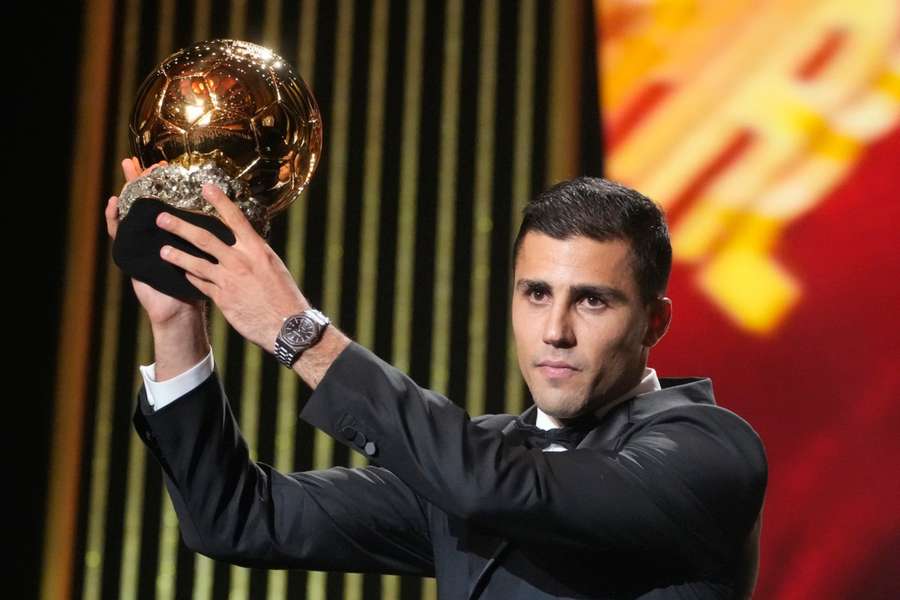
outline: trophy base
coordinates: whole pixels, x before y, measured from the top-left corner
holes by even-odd
[[[215,258],[181,238],[158,227],[155,221],[161,212],[168,212],[194,225],[208,230],[228,245],[233,245],[236,241],[234,234],[225,224],[215,217],[179,209],[154,198],[140,198],[135,200],[128,213],[120,223],[113,245],[112,254],[115,264],[127,275],[145,283],[163,293],[184,301],[202,300],[206,296],[187,280],[183,269],[165,261],[160,256],[160,250],[165,244],[213,263],[218,263]]]

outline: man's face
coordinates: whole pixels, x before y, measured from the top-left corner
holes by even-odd
[[[596,410],[639,383],[650,347],[664,334],[670,316],[668,299],[647,306],[642,302],[632,265],[629,242],[621,240],[597,241],[580,235],[561,241],[532,230],[522,240],[515,266],[512,308],[512,321],[520,368],[537,406],[560,423]]]

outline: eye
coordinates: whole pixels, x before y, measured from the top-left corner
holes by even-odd
[[[583,302],[590,308],[602,308],[607,306],[607,302],[602,296],[594,295],[588,295],[583,298]]]
[[[543,302],[548,295],[546,291],[542,289],[538,288],[531,288],[526,291],[526,295],[531,301],[536,302]]]

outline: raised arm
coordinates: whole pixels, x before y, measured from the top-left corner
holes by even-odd
[[[155,412],[147,401],[146,391],[142,386],[133,420],[135,428],[163,469],[165,482],[176,511],[185,542],[192,549],[212,557],[242,565],[425,575],[434,574],[427,507],[404,483],[384,468],[341,469],[285,474],[251,458],[215,372],[201,384]],[[286,268],[221,191],[215,188],[204,191],[237,234],[235,246],[227,246],[207,232],[177,219],[170,223],[157,223],[221,258],[217,265],[202,260],[185,265],[190,280],[215,301],[234,327],[270,352],[282,317],[309,307]],[[203,302],[182,302],[133,279],[135,294],[149,317],[154,342],[155,380],[162,381],[178,376],[196,365],[209,351]],[[314,388],[334,359],[350,341],[335,328],[328,328],[323,339],[293,366],[299,375]],[[116,196],[111,198],[105,210],[108,235],[115,240],[119,224]],[[135,158],[122,162],[125,178],[130,182],[142,174]],[[174,251],[168,258],[177,263],[188,258]],[[190,269],[202,263],[202,274]]]
[[[253,463],[215,372],[203,384],[155,413],[147,403],[143,387],[139,393],[133,424],[163,469],[165,483],[174,506],[185,543],[191,549],[219,560],[246,566],[405,574],[433,576],[433,562],[428,521],[428,506],[387,469],[373,466],[362,469],[331,468],[327,470],[285,474],[264,463]]]

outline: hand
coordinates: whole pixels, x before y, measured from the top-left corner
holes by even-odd
[[[152,325],[161,325],[171,322],[177,317],[183,317],[202,316],[203,300],[185,302],[158,291],[145,283],[132,278],[132,284],[136,297],[147,313]],[[141,172],[140,164],[136,156],[122,161],[122,169],[127,182],[131,182],[157,167],[167,165],[165,161],[152,165]],[[105,215],[108,233],[111,239],[115,239],[120,220],[118,214],[118,197],[112,196],[109,200],[105,210]]]
[[[195,226],[169,213],[161,213],[157,218],[157,226],[184,239],[215,258],[218,264],[191,255],[170,246],[165,246],[160,250],[163,259],[184,269],[188,280],[216,304],[227,321],[244,337],[270,353],[274,351],[274,343],[285,317],[303,311],[310,306],[283,262],[252,226],[238,207],[216,185],[206,184],[203,188],[203,196],[215,209],[235,235],[236,243],[230,246],[205,229]]]

